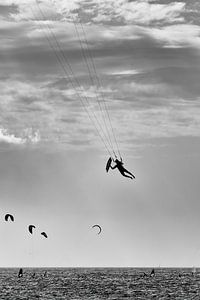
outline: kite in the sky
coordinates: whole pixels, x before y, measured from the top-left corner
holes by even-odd
[[[10,219],[12,221],[14,221],[14,219],[13,215],[9,214],[6,214],[5,217],[5,221],[8,221]]]
[[[33,228],[37,228],[33,225],[29,225],[28,228],[29,231],[32,235],[33,233]]]
[[[98,234],[100,234],[102,230],[101,226],[96,224],[91,227],[93,228],[97,227],[99,230]]]
[[[106,171],[108,172],[110,168],[112,162],[112,158],[110,156],[109,158],[106,165]]]
[[[42,234],[46,239],[48,237],[46,233],[45,232],[41,232],[41,236]]]

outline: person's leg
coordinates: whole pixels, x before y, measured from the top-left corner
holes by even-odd
[[[133,179],[133,177],[131,176],[126,175],[124,172],[125,171],[120,171],[121,174],[125,177],[127,177]]]
[[[123,173],[122,176],[125,172],[132,176],[131,179],[132,177],[135,178],[135,176],[130,172],[124,168],[123,169],[122,171],[121,169],[121,173]],[[126,177],[129,177],[130,179],[130,177],[126,175],[127,176],[123,175]]]
[[[127,170],[125,172],[132,176],[134,179],[135,177],[132,173]]]

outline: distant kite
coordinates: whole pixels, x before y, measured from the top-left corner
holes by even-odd
[[[12,221],[14,221],[14,217],[10,214],[6,214],[5,217],[5,221],[8,221],[10,217],[11,222]]]
[[[29,231],[32,235],[33,233],[33,228],[37,228],[33,225],[29,225],[28,228]]]
[[[46,233],[45,232],[41,232],[41,236],[42,234],[46,239],[48,237]]]
[[[95,224],[95,225],[92,226],[92,228],[96,228],[95,227],[99,228],[99,230],[98,234],[100,234],[102,230],[100,225]]]

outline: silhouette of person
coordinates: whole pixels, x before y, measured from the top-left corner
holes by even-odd
[[[151,277],[154,277],[155,275],[155,270],[153,268],[150,274]]]
[[[132,179],[136,177],[130,172],[123,167],[122,157],[119,161],[117,158],[113,161],[117,164],[113,167],[111,166],[110,165],[111,169],[113,169],[117,168],[121,174],[125,177],[131,178]],[[128,173],[130,175],[132,176],[128,176],[127,174],[124,173]]]
[[[24,269],[20,268],[18,274],[18,278],[22,277],[23,275],[23,270]]]

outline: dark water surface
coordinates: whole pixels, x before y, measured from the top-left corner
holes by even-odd
[[[95,300],[106,299],[180,299],[185,300],[196,299],[200,300],[200,270],[197,269],[196,273],[192,273],[192,269],[155,269],[155,277],[143,276],[145,271],[149,276],[151,269],[131,268],[61,268],[44,269],[40,268],[34,269],[28,268],[24,269],[24,275],[21,279],[17,277],[18,269],[11,268],[7,269],[2,268],[0,271],[0,300],[8,299],[11,300],[49,300],[53,299],[60,300],[66,299],[75,300],[80,300],[93,299]],[[43,276],[45,271],[47,271],[46,277]]]

